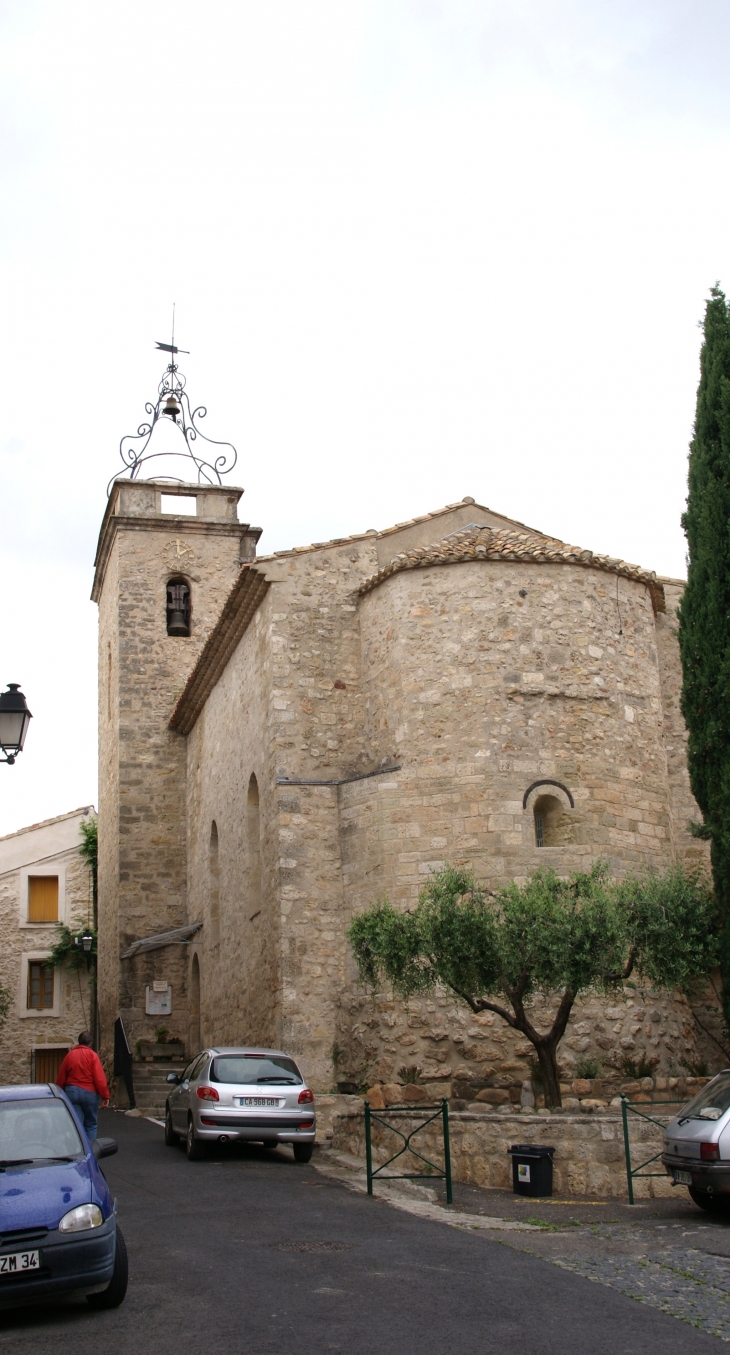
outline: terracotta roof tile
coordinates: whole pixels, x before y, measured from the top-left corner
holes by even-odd
[[[358,590],[360,596],[368,593],[394,574],[404,570],[445,565],[476,560],[509,560],[525,562],[572,564],[595,569],[642,582],[648,587],[655,613],[665,611],[664,590],[655,573],[617,559],[569,545],[557,539],[528,530],[498,529],[474,525],[453,533],[431,546],[415,547],[396,556],[390,563],[368,578]]]

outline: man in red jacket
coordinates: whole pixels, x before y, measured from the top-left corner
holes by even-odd
[[[63,1059],[57,1075],[56,1084],[66,1092],[91,1143],[96,1139],[99,1102],[104,1107],[108,1105],[110,1094],[101,1061],[91,1046],[92,1036],[87,1030],[78,1036],[78,1043]]]

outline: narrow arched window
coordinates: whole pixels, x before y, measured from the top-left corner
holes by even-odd
[[[201,984],[199,959],[197,953],[193,955],[190,974],[189,1022],[188,1035],[188,1058],[194,1058],[201,1048],[202,1042],[201,1019]]]
[[[167,635],[178,637],[188,637],[190,633],[191,605],[191,595],[188,583],[183,578],[173,578],[168,581],[166,588],[166,599]]]
[[[209,890],[210,912],[210,932],[212,944],[218,944],[220,933],[219,850],[219,842],[217,824],[213,821],[211,827],[209,849]]]
[[[572,841],[572,825],[570,821],[570,815],[566,815],[562,802],[555,795],[540,795],[534,805],[535,841],[537,848],[544,847],[562,846]]]
[[[260,814],[259,809],[259,792],[256,776],[252,774],[249,781],[246,811],[246,832],[248,867],[249,918],[251,919],[261,910],[262,883],[261,878]]]

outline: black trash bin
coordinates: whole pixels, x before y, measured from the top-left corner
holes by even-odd
[[[547,1197],[552,1195],[553,1177],[553,1167],[552,1156],[556,1150],[553,1146],[517,1144],[512,1146],[508,1151],[512,1158],[513,1192],[524,1196]]]

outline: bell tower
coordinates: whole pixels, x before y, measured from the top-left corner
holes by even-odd
[[[243,564],[253,559],[261,530],[238,521],[237,506],[243,490],[219,483],[225,457],[218,455],[212,465],[203,461],[197,450],[200,410],[191,411],[175,359],[178,350],[169,344],[171,360],[138,439],[123,439],[120,450],[128,474],[112,482],[97,549],[92,599],[99,604],[99,996],[102,1051],[111,1056],[115,1019],[121,1014],[131,1047],[138,1038],[152,1038],[161,1023],[184,1040],[188,1029],[188,946],[165,936],[200,920],[188,917],[186,849],[187,784],[186,740],[168,727],[170,714]],[[138,479],[141,466],[159,454],[148,450],[159,419],[173,422],[184,439],[178,454],[185,462],[186,480]],[[169,1016],[147,1013],[156,985],[168,988]],[[125,444],[141,439],[143,445],[130,451]]]

